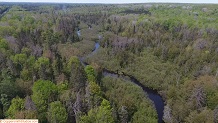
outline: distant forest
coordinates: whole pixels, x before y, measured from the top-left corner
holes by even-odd
[[[172,4],[158,3],[142,4],[62,4],[40,3],[1,3],[0,4],[0,119],[39,119],[39,123],[164,123],[218,123],[218,4]]]

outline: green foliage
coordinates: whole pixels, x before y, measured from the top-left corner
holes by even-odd
[[[6,114],[7,114],[7,117],[10,118],[14,119],[15,118],[15,114],[19,112],[19,111],[23,111],[24,109],[24,100],[18,97],[14,98],[13,98],[11,102],[11,104]]]
[[[4,54],[5,55],[9,55],[10,53],[9,49],[10,51],[9,46],[9,45],[7,41],[5,39],[1,39],[0,37],[0,53]],[[1,33],[1,29],[0,27],[0,31]],[[2,29],[2,31],[3,31],[3,30]]]
[[[128,113],[128,119],[126,120],[133,122],[157,122],[157,115],[155,109],[151,106],[151,102],[149,102],[147,97],[144,96],[144,93],[142,89],[131,83],[130,82],[119,79],[115,79],[107,77],[106,77],[102,79],[103,85],[104,89],[105,87],[105,91],[106,97],[107,97],[114,102],[117,106],[117,107],[121,107],[125,106]]]
[[[199,88],[201,87],[204,92],[206,97],[205,101],[207,104],[208,108],[213,109],[211,110],[215,109],[215,108],[218,104],[215,100],[217,99],[217,95],[218,91],[217,92],[218,87],[217,86],[214,82],[214,78],[211,76],[201,76],[203,77],[199,77],[197,80],[191,81],[186,81],[184,84],[184,88],[185,88],[182,93],[184,93],[186,97],[184,98],[188,98],[191,94],[194,89],[195,91],[195,88]],[[203,98],[201,97],[200,96],[199,94],[199,97],[200,98]],[[190,107],[194,107],[193,105]]]
[[[35,63],[35,67],[36,69],[40,69],[42,67],[50,65],[49,64],[49,59],[45,57],[42,57],[38,58],[38,59]]]
[[[61,93],[68,89],[68,83],[66,81],[57,85],[58,91],[60,93]]]
[[[26,67],[30,69],[33,69],[34,67],[34,63],[35,65],[36,60],[34,56],[30,56],[27,61],[27,66]]]
[[[119,59],[120,55],[114,56],[109,56],[111,57],[105,56],[105,55],[104,51],[98,53],[91,59],[97,62],[102,60],[98,60],[100,55],[103,62],[104,61],[103,63],[98,63],[100,64],[104,67],[108,69],[113,71],[117,71],[118,70],[127,74],[132,75],[137,78],[140,82],[146,86],[156,89],[160,89],[163,88],[168,87],[169,84],[176,85],[176,78],[178,66],[174,65],[169,62],[164,62],[159,58],[155,56],[150,53],[150,50],[145,50],[140,53],[140,56],[138,56],[130,55],[130,59],[131,59],[128,64],[126,61],[126,57],[122,60]],[[120,63],[124,63],[127,65],[123,65],[123,68]],[[106,52],[110,50],[106,49]],[[109,60],[112,59],[114,60]]]
[[[2,49],[7,50],[8,50],[9,47],[7,41],[3,39],[0,39],[0,47],[1,51]]]
[[[33,85],[32,91],[33,91],[32,99],[36,106],[39,113],[42,113],[47,111],[48,103],[49,103],[55,100],[57,92],[57,88],[55,84],[50,81],[46,80],[40,80],[36,81]]]
[[[23,54],[27,54],[25,55],[29,56],[31,55],[31,49],[25,47],[23,48],[22,49],[21,53]]]
[[[207,104],[210,109],[215,109],[218,104],[217,102],[218,98],[218,92],[216,91],[214,91],[207,94]]]
[[[205,109],[200,112],[199,113],[196,111],[190,113],[189,117],[186,118],[186,122],[189,123],[203,123],[204,122],[209,123],[213,123],[214,122],[213,113],[211,110],[207,110]]]
[[[132,118],[132,122],[135,123],[156,123],[157,121],[158,120],[154,117],[157,117],[157,114],[155,112],[151,113],[153,109],[152,108],[147,106],[148,105],[144,105],[142,102],[140,106],[140,107],[136,113],[135,112]],[[146,116],[146,118],[144,117],[142,116]]]
[[[53,44],[56,43],[57,43],[58,37],[57,37],[53,34],[53,30],[49,29],[47,30],[42,33],[42,37],[48,48],[49,47]]]
[[[70,73],[72,69],[77,69],[79,67],[80,63],[79,59],[77,58],[79,57],[74,56],[70,58],[67,64],[66,69],[67,72]],[[74,68],[71,67],[76,67]]]
[[[94,69],[91,65],[87,65],[85,68],[85,71],[89,82],[96,82],[96,74]]]
[[[40,80],[36,81],[33,85],[33,89],[32,87],[33,94],[32,97],[33,101],[40,110],[41,108],[44,109],[43,107],[44,103],[46,106],[47,104],[45,103],[52,102],[52,100],[54,100],[55,95],[57,91],[57,88],[55,84],[50,81],[44,80]],[[41,104],[42,106],[42,107],[40,106]]]
[[[83,58],[93,50],[95,40],[101,44],[100,50],[88,56],[87,63],[94,63],[101,68],[106,68],[113,71],[122,72],[132,75],[144,85],[158,90],[164,96],[165,102],[171,111],[169,114],[172,122],[212,122],[213,113],[215,117],[218,97],[217,76],[218,60],[217,51],[218,13],[217,5],[185,4],[154,4],[102,5],[62,5],[56,4],[51,6],[46,4],[34,5],[28,4],[18,5],[6,4],[0,6],[0,68],[1,72],[0,81],[0,93],[1,97],[0,118],[4,117],[7,109],[11,117],[21,118],[37,118],[42,122],[47,122],[47,118],[50,122],[66,122],[66,114],[57,111],[59,109],[64,112],[64,107],[71,109],[67,112],[69,116],[75,112],[69,104],[73,104],[75,100],[81,105],[77,107],[80,113],[84,114],[88,112],[88,116],[82,116],[82,122],[157,122],[157,115],[151,104],[140,89],[125,81],[104,78],[102,83],[100,80],[102,76],[101,71],[96,72],[93,67],[88,65],[85,70],[78,57]],[[33,90],[33,99],[37,107],[37,112],[20,109],[22,101],[15,96],[23,97],[31,93],[31,86]],[[113,104],[113,116],[117,120],[112,120],[111,111],[107,107],[108,103],[99,105],[104,96]],[[82,29],[80,38],[76,33],[77,29]],[[58,100],[58,96],[65,106],[58,102],[52,102]],[[73,120],[71,116],[68,121]],[[35,81],[42,78],[43,80]]]
[[[3,117],[4,115],[8,109],[10,105],[10,101],[7,95],[5,94],[1,94],[0,96],[1,96],[0,100],[3,107],[2,114]]]
[[[101,93],[101,89],[99,85],[94,82],[90,82],[89,85],[90,83],[89,88],[92,96],[93,95],[99,95],[100,97]]]
[[[59,68],[58,64],[59,66],[60,64],[59,65],[57,60],[54,60],[52,64],[53,72],[54,70],[54,75],[58,75],[60,73]]]
[[[92,108],[98,106],[100,100],[101,102],[102,98],[102,93],[101,88],[97,83],[96,74],[94,68],[90,65],[88,65],[85,67],[85,71],[88,79],[88,84],[87,88],[88,87],[86,91],[87,91],[89,95],[88,97],[89,102],[90,100],[89,107]]]
[[[46,79],[50,76],[47,75],[50,73],[50,63],[48,58],[44,57],[41,57],[35,62],[34,67],[38,72],[39,77],[41,78],[39,79]]]
[[[12,61],[17,64],[24,64],[27,60],[27,55],[25,54],[16,54],[16,55],[12,57]]]
[[[1,107],[0,110],[0,118],[3,119],[3,111]]]
[[[11,59],[17,66],[17,68],[21,70],[23,67],[24,66],[26,66],[27,59],[27,55],[25,54],[16,54],[16,55],[11,57]]]
[[[9,74],[6,70],[2,70],[1,76],[2,78],[0,81],[0,95],[3,94],[7,95],[9,99],[11,99],[15,97],[15,96],[19,94],[19,90],[17,84],[13,78],[12,75]]]
[[[104,99],[102,100],[104,101],[102,101],[100,106],[96,108],[92,109],[89,111],[87,117],[86,115],[81,117],[80,119],[82,120],[79,122],[84,123],[94,123],[92,122],[99,123],[114,123],[114,120],[112,114],[112,109],[110,105],[110,102]]]
[[[61,103],[60,101],[57,101],[53,102],[49,104],[48,115],[49,122],[54,123],[52,122],[62,123],[66,123],[67,121],[67,112],[65,108]]]
[[[30,80],[31,78],[31,72],[27,69],[24,68],[21,72],[20,74],[22,79],[25,80]]]
[[[70,88],[74,88],[75,91],[79,91],[80,90],[84,91],[85,89],[86,78],[85,71],[83,67],[78,58],[79,57],[73,56],[75,57],[71,57],[68,62],[67,65],[67,69],[66,67],[67,74],[69,77],[70,78],[69,85]]]

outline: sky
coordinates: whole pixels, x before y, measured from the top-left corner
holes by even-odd
[[[218,0],[0,0],[0,1],[9,2],[41,2],[58,3],[149,3],[154,2],[171,3],[218,3]]]

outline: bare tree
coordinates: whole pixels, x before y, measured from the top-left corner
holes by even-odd
[[[203,87],[198,87],[194,88],[194,90],[192,92],[192,96],[191,94],[190,100],[193,102],[197,109],[199,109],[203,107],[205,105],[206,101],[206,95],[203,89]]]
[[[168,104],[165,106],[164,107],[164,111],[163,120],[167,123],[173,123],[172,112],[171,114],[171,109]]]
[[[91,96],[90,98],[91,95],[90,90],[88,85],[86,88],[86,95],[85,93],[86,103],[89,111],[92,107],[91,104]]]
[[[127,107],[125,106],[121,106],[120,111],[119,109],[119,114],[120,122],[123,123],[127,123],[128,121],[128,114]]]
[[[25,109],[28,110],[36,110],[36,107],[30,96],[26,96],[25,100],[25,104],[23,105],[25,105]]]
[[[218,123],[218,105],[214,110],[214,123]]]
[[[75,104],[74,102],[73,106],[73,110],[75,115],[76,121],[77,122],[79,122],[79,117],[81,113],[82,107],[81,103],[82,104],[80,92],[81,91],[77,92]]]

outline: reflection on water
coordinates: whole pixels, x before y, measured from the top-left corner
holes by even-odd
[[[78,29],[77,34],[80,38],[81,34],[80,29],[79,31]]]

